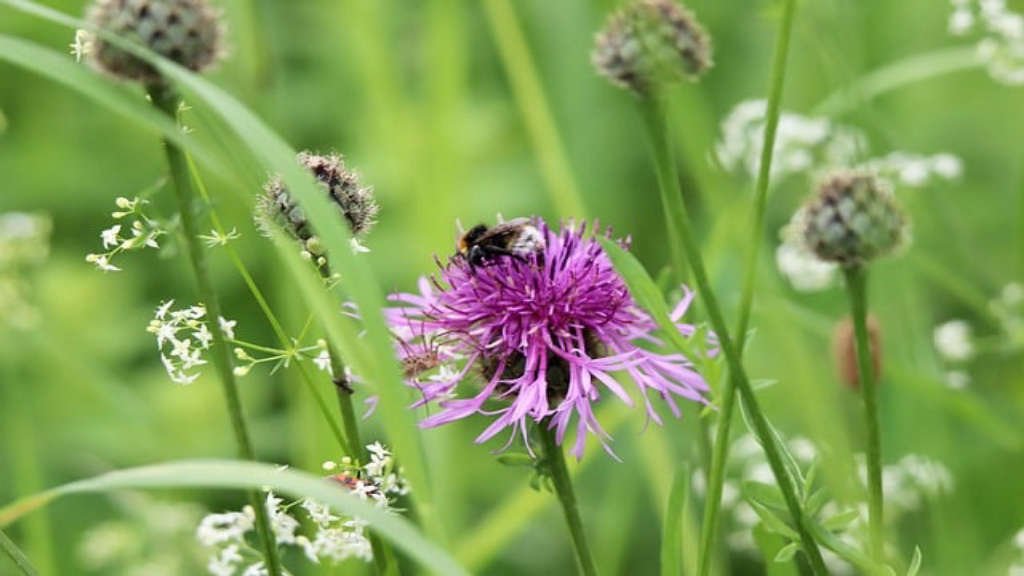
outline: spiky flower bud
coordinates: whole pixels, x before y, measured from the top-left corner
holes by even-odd
[[[365,235],[374,224],[379,208],[369,187],[361,187],[357,174],[347,169],[340,154],[320,155],[302,152],[297,155],[298,162],[310,170],[333,203],[337,206],[340,215],[344,217],[356,241]],[[279,224],[302,242],[305,251],[322,265],[325,248],[313,229],[303,210],[291,196],[280,178],[273,178],[264,187],[264,193],[258,204],[257,221],[264,226],[271,222]]]
[[[595,47],[592,53],[592,61],[598,72],[615,84],[641,94],[647,94],[653,85],[688,79],[694,80],[712,66],[710,39],[692,13],[673,0],[635,0],[611,15],[604,29],[597,34]]]
[[[846,317],[836,325],[833,335],[833,355],[837,372],[842,382],[851,389],[859,390],[860,386],[859,377],[860,373],[856,353],[854,327],[851,317]],[[881,328],[874,315],[868,315],[867,324],[872,370],[874,381],[878,383],[881,372],[882,362]]]
[[[212,8],[206,0],[97,0],[89,10],[87,18],[93,26],[139,44],[195,72],[203,71],[215,63],[223,53],[222,45],[223,31],[219,11]],[[119,78],[157,85],[162,79],[155,68],[143,60],[99,37],[92,40],[88,54],[93,65],[101,70]]]
[[[907,235],[905,217],[895,202],[888,186],[871,173],[859,171],[837,171],[827,176],[819,185],[815,194],[802,209],[802,234],[807,247],[822,260],[835,262],[846,267],[857,266],[889,253],[901,246]]]

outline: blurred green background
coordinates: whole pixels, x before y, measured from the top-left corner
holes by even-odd
[[[453,249],[456,225],[531,214],[558,219],[551,195],[575,186],[586,203],[586,215],[633,239],[634,250],[654,274],[664,266],[668,255],[657,192],[633,98],[594,75],[588,59],[594,33],[617,3],[610,0],[487,0],[222,0],[229,26],[230,56],[211,77],[252,109],[297,149],[340,152],[374,189],[383,208],[366,256],[387,290],[407,290]],[[898,519],[892,540],[906,558],[920,544],[928,574],[1005,573],[1012,535],[1024,525],[1024,355],[987,308],[1005,284],[1024,279],[1024,111],[1021,88],[1002,86],[976,67],[909,85],[854,108],[841,121],[866,131],[875,156],[894,150],[955,153],[965,161],[963,178],[900,195],[914,222],[914,242],[906,254],[872,268],[872,309],[882,325],[884,348],[882,398],[885,462],[913,453],[928,455],[950,468],[956,488]],[[29,331],[0,326],[0,502],[110,469],[183,458],[231,456],[234,452],[217,384],[208,376],[185,388],[169,382],[145,328],[160,300],[194,301],[190,273],[179,253],[133,253],[119,257],[123,272],[102,274],[84,261],[85,254],[100,251],[98,233],[110,226],[115,197],[136,195],[163,176],[164,161],[157,136],[54,83],[0,61],[0,211],[44,212],[53,218],[53,254],[33,275],[33,298],[43,321]],[[684,184],[722,300],[734,317],[749,231],[752,182],[718,170],[710,161],[720,122],[739,101],[765,97],[779,6],[769,0],[689,1],[714,38],[716,67],[700,83],[677,91],[672,128],[680,144]],[[752,377],[779,381],[761,393],[769,414],[785,434],[806,436],[843,454],[860,448],[858,397],[839,384],[829,353],[832,324],[846,313],[842,289],[809,295],[791,291],[773,265],[778,231],[808,192],[806,179],[791,178],[772,189],[748,359]],[[530,491],[527,470],[498,465],[488,446],[471,443],[486,424],[474,419],[424,433],[449,549],[483,555],[474,572],[493,574],[570,573],[573,557],[554,496]],[[970,44],[946,33],[949,7],[939,0],[801,1],[794,31],[783,108],[804,113],[871,70],[916,54]],[[697,420],[692,409],[684,420],[645,428],[641,411],[631,412],[614,434],[621,465],[597,452],[589,455],[578,481],[583,513],[605,574],[656,574],[661,520],[676,465],[693,459]],[[157,558],[178,558],[170,573],[197,574],[205,560],[193,543],[187,512],[175,528],[160,529],[167,502],[191,502],[213,512],[241,506],[241,495],[226,492],[75,497],[15,524],[12,534],[46,574],[124,574],[128,569],[115,563],[92,570],[84,542],[104,522],[129,522],[110,540],[155,563],[145,573],[158,574]],[[307,396],[289,370],[271,376],[258,369],[241,383],[260,459],[317,472],[321,461],[339,457]],[[266,172],[253,166],[250,188],[208,175],[217,209],[243,236],[235,245],[296,334],[308,312],[252,224],[250,205]],[[944,385],[945,366],[932,347],[932,328],[951,318],[966,318],[985,345],[966,367],[972,383],[963,391]],[[212,252],[215,279],[241,338],[272,343],[273,336],[224,254]],[[65,51],[70,33],[0,6],[0,31]],[[732,574],[763,573],[758,553],[734,553]],[[83,14],[85,1],[46,2],[70,14]],[[362,567],[349,563],[316,573],[356,574]],[[491,512],[504,505],[507,514],[482,532]],[[170,198],[157,197],[153,208],[170,215]],[[370,417],[364,437],[381,436]],[[559,145],[570,171],[559,173]],[[540,93],[528,86],[533,66]]]

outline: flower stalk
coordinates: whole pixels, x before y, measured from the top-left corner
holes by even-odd
[[[759,170],[756,186],[750,248],[745,263],[738,322],[735,334],[736,342],[736,353],[742,358],[745,349],[746,337],[752,308],[758,259],[763,238],[767,192],[769,187],[776,131],[778,127],[789,45],[797,0],[786,0],[774,53]],[[736,391],[730,378],[723,383],[720,410],[710,464],[706,501],[700,539],[700,553],[698,563],[698,576],[707,576],[710,572],[712,552],[718,534],[725,465],[728,456],[731,425],[735,408]]]
[[[867,458],[869,530],[869,542],[872,559],[879,563],[883,562],[883,501],[881,447],[877,400],[877,389],[874,374],[867,321],[867,269],[862,266],[850,266],[844,268],[844,273],[853,321],[860,388],[863,397],[865,425],[867,436]]]
[[[557,442],[555,430],[550,426],[548,421],[538,423],[537,427],[553,484],[567,522],[581,574],[585,576],[596,576],[598,572],[590,549],[587,541],[578,505],[562,448]]]
[[[669,137],[665,126],[663,104],[656,96],[643,101],[641,109],[649,135],[653,158],[657,172],[663,207],[681,241],[685,256],[689,263],[700,295],[708,314],[711,325],[718,338],[733,384],[738,390],[751,418],[755,434],[759,439],[800,538],[803,549],[815,574],[828,574],[817,543],[808,529],[798,495],[792,479],[785,469],[776,437],[754,394],[734,341],[730,337],[723,315],[711,288],[701,254],[691,229],[688,212],[682,197]]]
[[[164,148],[181,219],[182,233],[188,249],[189,261],[194,273],[201,302],[205,305],[211,319],[221,318],[221,311],[218,299],[210,278],[204,248],[199,238],[199,231],[194,217],[195,199],[186,156],[174,143],[164,139]],[[221,383],[240,458],[247,460],[256,460],[242,408],[225,336],[218,322],[214,320],[208,323],[213,337],[211,355]],[[255,514],[256,524],[268,571],[273,576],[280,576],[282,572],[281,563],[263,499],[256,491],[250,491],[248,495]],[[174,121],[181,101],[173,88],[162,83],[148,85],[148,91],[153,105]]]

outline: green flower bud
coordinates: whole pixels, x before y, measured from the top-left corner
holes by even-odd
[[[223,53],[222,40],[224,34],[219,12],[213,9],[206,0],[97,0],[88,11],[87,19],[94,26],[141,45],[195,72],[203,71],[216,63]],[[90,60],[95,67],[118,78],[150,84],[160,84],[162,79],[156,69],[145,61],[97,36],[91,43],[89,54]]]
[[[895,202],[888,186],[871,173],[856,171],[839,171],[829,175],[819,184],[816,195],[805,204],[801,216],[803,236],[806,245],[822,260],[835,262],[843,266],[856,266],[892,252],[903,244],[907,235],[905,217]]]
[[[338,213],[344,217],[353,236],[357,238],[365,235],[374,224],[379,209],[371,189],[360,185],[358,175],[346,169],[342,157],[338,155],[317,155],[307,152],[298,154],[298,162],[309,169],[338,209]],[[279,178],[273,178],[264,187],[264,193],[259,202],[257,220],[263,226],[275,221],[303,243],[303,249],[312,256],[319,257],[327,250],[315,233],[303,210],[291,196]]]
[[[692,13],[672,0],[635,0],[611,15],[603,30],[598,33],[591,60],[598,72],[615,84],[641,94],[647,94],[653,86],[688,79],[693,81],[712,66],[710,39]]]

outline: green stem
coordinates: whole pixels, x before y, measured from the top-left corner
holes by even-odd
[[[877,393],[867,323],[867,270],[860,266],[845,267],[844,272],[853,320],[860,387],[864,402],[864,413],[867,438],[867,458],[870,550],[872,558],[880,564],[883,560],[883,498],[880,432],[877,401]]]
[[[789,46],[797,0],[786,0],[775,47],[759,170],[756,186],[750,248],[746,256],[736,337],[736,352],[742,357],[744,353],[756,282],[757,264],[764,235],[764,220],[773,158],[775,138],[779,120]],[[720,512],[725,464],[728,458],[731,425],[735,408],[735,388],[728,379],[723,385],[720,410],[711,461],[706,502],[701,533],[701,553],[699,557],[698,576],[706,576],[710,573],[711,561],[720,523]]]
[[[194,216],[194,192],[185,155],[174,143],[164,139],[164,146],[174,190],[176,195],[184,239],[187,245],[190,263],[194,273],[200,300],[205,306],[207,311],[208,327],[213,337],[210,352],[222,386],[239,454],[242,459],[254,461],[255,457],[240,400],[229,350],[218,319],[222,316],[219,302],[210,277],[204,249],[198,237],[199,232]],[[273,576],[281,576],[282,569],[265,504],[260,494],[250,490],[249,498],[255,513],[256,526],[262,545],[268,571]],[[154,105],[171,119],[176,120],[180,99],[170,86],[149,86],[149,94]]]
[[[1,529],[0,531],[0,546],[6,554],[15,564],[22,574],[26,576],[37,576],[38,573],[31,563],[27,556],[18,547]]]
[[[754,394],[737,349],[729,334],[724,317],[711,288],[701,254],[690,226],[690,218],[682,197],[678,179],[673,177],[675,170],[670,141],[665,130],[660,102],[656,98],[649,100],[642,108],[649,133],[652,151],[661,186],[661,195],[664,209],[678,231],[701,298],[725,359],[733,384],[738,390],[751,418],[754,433],[758,438],[781,491],[801,541],[803,550],[816,574],[828,574],[816,542],[808,531],[798,495],[792,479],[785,468],[775,435]]]
[[[551,478],[569,528],[581,573],[585,576],[597,576],[597,571],[590,548],[587,542],[583,525],[572,483],[561,446],[557,442],[554,430],[548,427],[548,422],[538,424],[537,429],[543,445],[544,454],[550,469]]]

